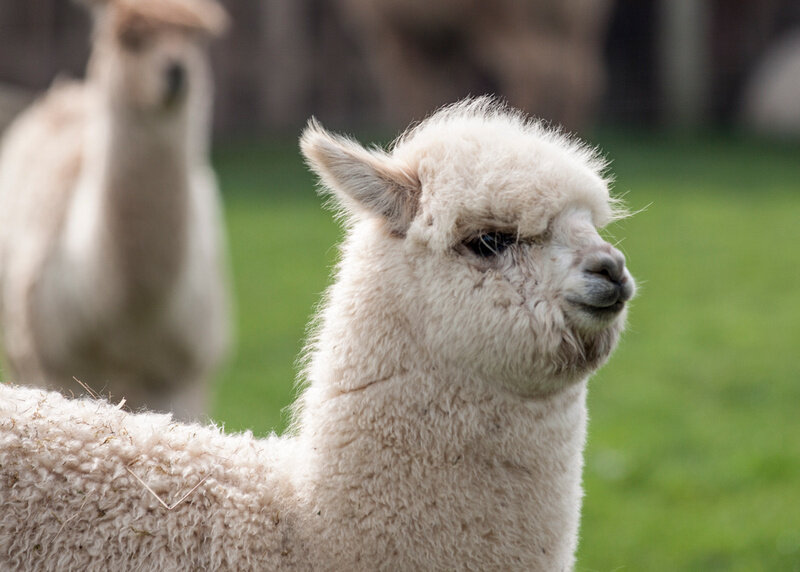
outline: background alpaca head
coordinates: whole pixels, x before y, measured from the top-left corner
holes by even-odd
[[[419,345],[435,357],[437,367],[452,367],[525,396],[545,396],[586,375],[608,357],[624,324],[625,304],[634,294],[634,284],[621,253],[601,238],[597,230],[619,215],[602,174],[604,162],[589,148],[484,98],[446,107],[398,139],[390,152],[364,149],[352,141],[331,135],[312,122],[301,142],[306,158],[347,214],[352,226],[344,254],[347,265],[360,264],[385,306],[401,311],[412,325]]]
[[[221,6],[212,0],[95,0],[86,2],[92,7],[95,19],[95,36],[92,57],[89,69],[89,79],[101,87],[115,108],[133,111],[141,118],[154,116],[161,120],[197,105],[207,105],[205,94],[211,89],[210,74],[206,51],[207,40],[223,33],[227,25],[227,17]]]

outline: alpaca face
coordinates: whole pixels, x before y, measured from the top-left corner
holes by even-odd
[[[115,0],[111,0],[98,18],[98,28],[92,60],[91,73],[115,106],[144,115],[149,114],[164,120],[169,114],[178,115],[184,110],[192,107],[192,101],[204,97],[210,87],[210,74],[206,47],[208,37],[217,32],[212,18],[224,19],[224,13],[213,3],[200,1],[195,4],[181,0]]]
[[[204,82],[207,74],[204,60],[198,46],[180,33],[159,33],[130,29],[121,31],[117,39],[119,49],[115,50],[109,59],[108,80],[118,101],[123,101],[130,107],[141,111],[158,113],[183,109],[190,91],[197,88],[197,82]]]
[[[449,248],[441,249],[418,228],[410,228],[403,260],[409,273],[419,279],[398,289],[413,323],[420,325],[421,344],[452,367],[458,366],[519,395],[529,397],[549,394],[585,376],[609,357],[624,323],[627,301],[634,295],[634,284],[621,253],[602,239],[595,228],[590,207],[576,205],[548,217],[543,231],[533,230],[502,220],[481,220],[462,228]]]
[[[302,146],[308,160],[356,222],[353,231],[373,257],[383,258],[382,271],[370,278],[394,296],[387,302],[411,324],[416,342],[445,367],[498,385],[518,395],[529,397],[548,395],[586,376],[611,354],[624,324],[626,303],[636,291],[622,254],[600,237],[598,229],[614,218],[614,205],[601,174],[602,164],[590,150],[484,99],[451,107],[431,117],[399,140],[391,155],[363,149],[351,141],[333,137],[314,125],[304,134]]]

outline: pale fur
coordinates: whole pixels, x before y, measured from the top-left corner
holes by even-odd
[[[226,282],[221,218],[216,183],[207,158],[208,125],[211,100],[211,84],[203,36],[222,30],[224,13],[212,2],[116,0],[96,8],[95,40],[86,82],[58,83],[15,122],[4,138],[0,160],[0,321],[8,367],[4,379],[76,392],[82,391],[74,378],[115,399],[126,397],[129,407],[171,410],[188,419],[204,414],[209,381],[225,351],[228,336]],[[166,69],[176,61],[185,71],[183,87],[170,94]]]
[[[107,402],[67,401],[54,393],[0,386],[0,561],[10,567],[45,568],[49,564],[86,569],[371,570],[569,570],[573,566],[580,509],[587,377],[610,353],[623,326],[624,312],[595,318],[567,300],[590,299],[594,277],[585,276],[585,259],[612,250],[594,230],[615,216],[596,153],[486,99],[445,108],[403,136],[390,151],[368,150],[311,125],[301,139],[304,153],[344,212],[349,227],[335,281],[327,294],[309,350],[303,391],[297,405],[291,436],[261,440],[245,435],[225,436],[218,429],[172,423],[167,416],[128,414]],[[480,258],[463,243],[477,232],[500,228],[517,233],[521,242],[499,257]],[[168,510],[143,486],[144,482],[170,506],[190,491],[184,502]]]

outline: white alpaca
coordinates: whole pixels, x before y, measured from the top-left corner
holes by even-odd
[[[259,440],[247,435],[222,435],[218,429],[172,423],[167,415],[129,414],[102,401],[72,401],[38,390],[0,386],[0,562],[7,568],[298,570],[569,570],[573,565],[580,508],[587,376],[606,359],[616,343],[634,286],[620,253],[601,239],[596,230],[615,216],[599,160],[591,150],[483,98],[444,109],[401,137],[390,153],[367,149],[311,125],[302,136],[302,150],[348,218],[349,228],[335,282],[328,293],[308,361],[306,387],[299,402],[292,436]]]
[[[4,139],[0,161],[0,321],[8,367],[5,379],[80,392],[74,378],[115,399],[126,397],[129,406],[173,410],[181,416],[192,417],[204,413],[207,384],[225,350],[227,339],[227,302],[221,247],[221,224],[216,185],[207,157],[211,85],[204,38],[221,31],[226,16],[215,2],[195,0],[98,0],[95,4],[96,26],[93,50],[85,83],[59,84],[16,121]]]

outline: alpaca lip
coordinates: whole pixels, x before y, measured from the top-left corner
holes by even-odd
[[[585,313],[599,319],[607,319],[620,313],[625,306],[626,302],[624,299],[619,299],[611,304],[607,305],[594,305],[581,300],[573,300],[566,300],[575,306]]]
[[[604,316],[611,314],[615,314],[621,311],[625,305],[625,301],[619,300],[607,306],[594,306],[590,304],[583,303],[579,303],[583,310],[595,315]]]
[[[170,110],[176,108],[182,103],[185,98],[186,89],[179,87],[176,88],[170,87],[164,96],[163,103],[163,109]]]

